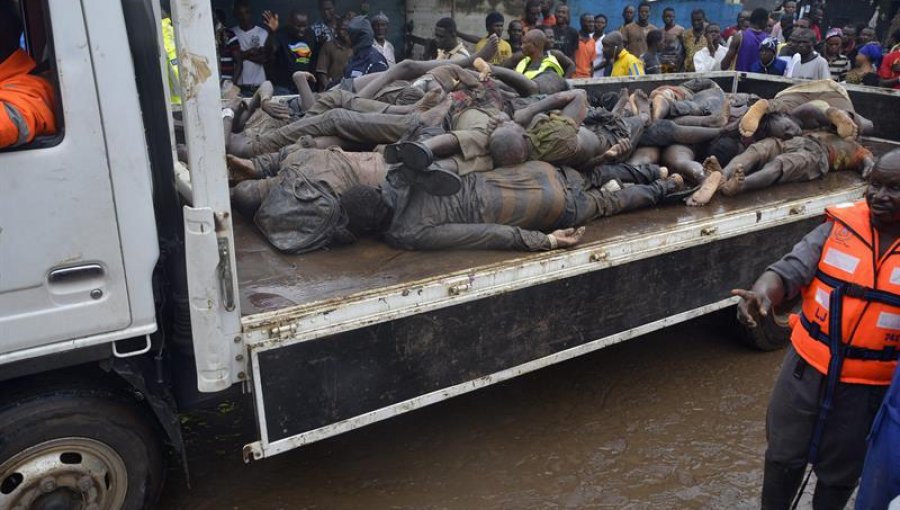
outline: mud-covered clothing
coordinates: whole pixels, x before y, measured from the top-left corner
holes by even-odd
[[[274,177],[284,170],[296,170],[304,172],[310,177],[322,181],[337,196],[354,185],[380,186],[386,176],[386,166],[382,154],[373,152],[346,152],[338,148],[324,149],[316,149],[304,148],[297,145],[291,145],[278,151],[254,157],[252,162],[258,174],[267,177]]]
[[[546,162],[530,161],[521,165],[474,173],[463,177],[460,192],[450,196],[434,196],[417,189],[392,184],[391,175],[383,189],[383,195],[395,213],[384,238],[392,246],[407,249],[503,249],[534,251],[550,250],[550,243],[545,232],[580,225],[597,218],[657,203],[667,192],[661,180],[651,184],[632,186],[616,192],[607,192],[596,188],[602,179],[602,171],[590,172],[586,177],[569,168],[558,169]]]
[[[780,164],[782,176],[777,180],[778,183],[811,181],[825,176],[829,170],[829,153],[825,146],[815,138],[804,136],[798,136],[785,141],[775,138],[766,138],[751,145],[745,151],[757,154],[758,168],[771,163]],[[755,169],[748,168],[744,170],[751,174]]]
[[[853,112],[854,107],[845,88],[830,79],[812,81],[796,84],[776,94],[775,98],[769,100],[769,112],[789,113],[796,108],[807,103],[820,103],[843,110]]]
[[[326,136],[337,136],[351,142],[374,144],[394,143],[411,130],[417,128],[420,124],[419,116],[415,114],[403,115],[395,115],[380,113],[364,113],[343,108],[332,108],[319,115],[309,115],[269,133],[265,133],[254,139],[249,140],[250,150],[255,155],[277,151],[286,146],[299,143],[305,146],[311,146],[312,138]],[[389,106],[384,103],[359,98],[352,95],[340,96],[351,99],[352,103],[376,108],[382,113]]]

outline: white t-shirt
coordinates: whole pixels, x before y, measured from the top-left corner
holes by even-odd
[[[795,53],[789,63],[784,76],[789,78],[813,80],[827,79],[831,79],[831,75],[827,60],[822,56],[817,54],[816,58],[806,63],[801,63],[801,57],[799,53]]]
[[[387,62],[389,67],[390,67],[396,64],[396,61],[394,48],[391,42],[386,39],[383,46],[378,44],[377,40],[373,40],[373,47],[382,54],[385,58]]]
[[[247,31],[242,30],[238,25],[231,28],[238,40],[241,50],[246,51],[256,47],[260,47],[264,45],[268,36],[268,32],[263,28],[259,26],[255,26]],[[237,80],[237,85],[246,85],[257,86],[263,83],[266,79],[265,71],[263,66],[245,59],[242,62],[242,71]]]
[[[594,68],[597,68],[603,60],[603,55],[602,42],[606,34],[604,33],[595,42],[596,55],[592,64]],[[604,69],[600,69],[593,72],[593,77],[596,78],[603,77],[604,73]]]
[[[711,55],[708,47],[703,47],[695,53],[693,59],[695,70],[695,72],[702,73],[717,71],[721,71],[721,64],[729,49],[721,44],[717,47],[715,55]]]

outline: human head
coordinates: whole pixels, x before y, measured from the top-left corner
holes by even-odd
[[[762,8],[758,8],[753,10],[750,16],[749,21],[750,25],[759,30],[763,30],[767,27],[768,17],[768,11]]]
[[[523,32],[524,30],[522,22],[519,20],[512,20],[509,24],[507,29],[508,37],[511,42],[515,42],[521,44],[523,37]]]
[[[297,36],[301,36],[306,33],[306,32],[309,27],[309,22],[307,14],[298,10],[292,10],[290,14],[287,27]]]
[[[374,38],[374,32],[370,22],[365,16],[356,16],[348,23],[347,27],[350,40],[354,53],[372,46]]]
[[[671,28],[675,23],[676,14],[674,8],[670,7],[666,7],[663,11],[662,18],[665,28]]]
[[[498,12],[494,11],[486,15],[485,26],[488,35],[496,34],[498,38],[502,36],[505,22],[503,15]]]
[[[638,24],[645,25],[649,23],[651,6],[648,2],[645,1],[640,3],[638,8],[637,13]]]
[[[888,47],[889,49],[900,42],[900,29],[898,29],[891,33],[891,34],[888,39]]]
[[[800,54],[802,57],[806,57],[812,53],[815,40],[815,36],[811,29],[804,28],[798,28],[793,31],[790,38],[790,42],[796,52]]]
[[[659,47],[663,39],[664,35],[662,30],[657,29],[649,31],[646,37],[646,43],[648,51],[655,52],[659,50]]]
[[[825,38],[825,52],[827,56],[836,57],[840,55],[843,43],[843,34],[841,29],[834,28],[834,29],[829,30]]]
[[[739,29],[743,30],[749,27],[750,21],[751,12],[747,10],[743,10],[739,12],[736,21],[736,25]]]
[[[239,27],[245,30],[248,30],[253,27],[252,12],[249,2],[239,1],[234,3],[233,14]]]
[[[796,11],[796,2],[793,0],[788,0],[783,3],[783,8],[784,14],[793,17]]]
[[[580,28],[582,33],[586,35],[594,32],[594,16],[589,13],[583,13],[580,18]]]
[[[541,0],[527,0],[525,7],[525,20],[529,26],[535,26],[541,14]]]
[[[821,25],[824,19],[824,11],[820,8],[813,8],[810,13],[810,18],[812,22],[817,26]]]
[[[391,210],[382,198],[379,190],[371,186],[357,184],[342,192],[339,199],[342,210],[348,219],[347,230],[358,236],[381,231],[387,227],[391,216]]]
[[[783,39],[788,40],[793,31],[794,27],[794,19],[791,15],[783,14],[780,22],[782,31]]]
[[[794,25],[798,28],[806,29],[810,29],[811,27],[811,23],[808,17],[804,17],[796,21]]]
[[[608,61],[611,62],[616,60],[623,49],[624,40],[620,32],[616,31],[617,32],[612,32],[606,35],[602,42],[602,50],[604,58]]]
[[[594,32],[598,39],[600,34],[601,35],[605,33],[605,28],[607,27],[608,21],[607,16],[603,14],[599,14],[594,17]]]
[[[868,178],[868,185],[864,195],[870,210],[871,223],[877,228],[895,227],[900,220],[900,150],[895,149],[880,157]]]
[[[548,17],[551,11],[553,4],[553,0],[541,0],[541,13],[545,18]]]
[[[779,15],[773,11],[769,13],[769,16],[767,20],[766,33],[772,34],[771,33],[774,26],[778,21]]]
[[[16,8],[12,2],[8,0],[2,0],[0,3],[0,62],[4,61],[19,48],[20,37],[23,31],[23,25]]]
[[[760,61],[767,66],[776,58],[776,53],[778,44],[777,40],[771,37],[768,37],[760,43],[759,50]]]
[[[544,45],[545,50],[555,49],[557,44],[557,39],[556,41],[554,27],[546,25],[542,25],[538,28],[544,33],[546,41],[545,46]]]
[[[569,89],[565,78],[550,69],[535,76],[532,80],[537,86],[539,94],[544,94],[549,95]]]
[[[335,13],[334,2],[331,0],[319,0],[319,5],[318,3],[321,18],[327,25],[334,21],[335,17]]]
[[[694,31],[698,33],[702,31],[704,27],[706,20],[705,12],[701,9],[695,9],[691,14],[691,25]]]
[[[721,29],[719,25],[715,23],[711,23],[706,26],[704,34],[707,40],[710,44],[714,46],[719,44],[721,40]]]
[[[842,30],[842,41],[844,46],[849,48],[854,46],[856,43],[856,39],[857,31],[855,26],[851,25],[845,25]]]
[[[624,24],[628,24],[634,21],[635,13],[635,8],[630,5],[626,5],[623,9],[622,15]]]
[[[568,5],[564,4],[559,4],[555,10],[555,14],[556,22],[557,26],[568,26],[570,23],[570,10]]]
[[[372,17],[371,21],[375,39],[379,42],[384,42],[388,31],[389,19],[383,12],[380,12]]]
[[[880,64],[882,57],[882,48],[876,43],[872,42],[862,46],[857,53],[856,62],[856,67],[861,67],[870,64],[877,68]]]
[[[778,138],[783,140],[802,135],[802,128],[793,117],[785,113],[778,112],[766,114],[760,126],[762,132],[768,137]]]
[[[342,18],[337,20],[336,25],[336,31],[337,39],[342,43],[347,46],[351,46],[351,41],[348,28],[349,21]]]
[[[530,147],[526,137],[526,133],[523,127],[511,121],[507,121],[500,124],[491,134],[489,144],[489,151],[492,157],[495,167],[501,167],[524,163],[528,158],[530,151]]]
[[[863,27],[858,33],[858,45],[864,45],[875,40],[875,30],[870,27]]]
[[[548,42],[545,32],[541,29],[532,29],[525,34],[522,41],[522,50],[524,55],[534,59],[542,58],[543,52],[547,46]]]
[[[434,31],[434,39],[438,48],[444,50],[452,50],[459,44],[456,35],[456,23],[452,18],[446,17],[438,20],[436,23]]]

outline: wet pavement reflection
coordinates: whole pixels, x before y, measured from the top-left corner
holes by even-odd
[[[563,364],[259,462],[243,465],[239,456],[242,445],[254,439],[254,426],[248,400],[239,400],[185,418],[193,488],[188,490],[179,471],[171,470],[160,509],[354,509],[358,508],[495,509],[552,508],[668,509],[757,508],[762,476],[765,407],[784,352],[760,352],[744,346],[716,317],[697,320],[621,344]]]

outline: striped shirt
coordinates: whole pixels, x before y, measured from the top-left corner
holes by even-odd
[[[839,82],[845,81],[847,72],[850,70],[851,66],[849,58],[842,54],[832,59],[828,60],[829,71],[833,80]]]

